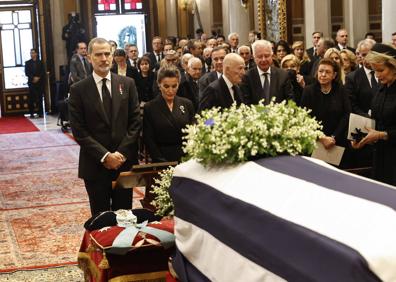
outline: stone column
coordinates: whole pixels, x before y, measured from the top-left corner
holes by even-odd
[[[210,37],[211,35],[211,31],[213,23],[212,2],[211,0],[199,0],[201,1],[196,1],[196,3],[199,13],[203,30]],[[197,18],[194,14],[194,31],[199,27],[197,19]]]
[[[166,0],[165,6],[166,14],[166,36],[176,36],[178,35],[177,26],[177,0]]]
[[[396,32],[396,8],[395,1],[393,0],[382,0],[382,39],[384,43],[390,43],[391,41],[392,33]]]
[[[305,42],[306,48],[312,47],[312,33],[315,31],[322,31],[325,37],[331,37],[331,4],[330,0],[305,0],[304,3],[305,32]]]
[[[53,33],[52,32],[53,40],[53,49],[56,50],[54,57],[54,68],[56,80],[60,80],[59,67],[59,66],[68,64],[66,51],[65,42],[62,38],[62,29],[65,24],[67,24],[68,20],[64,18],[64,1],[60,1],[51,1],[51,17]]]
[[[348,32],[348,45],[354,47],[355,47],[360,40],[364,39],[365,34],[369,31],[369,21],[368,0],[343,0],[344,16],[344,21],[345,27]]]
[[[239,39],[240,45],[244,44],[248,42],[248,35],[250,28],[249,9],[246,9],[241,6],[240,1],[234,1],[222,0],[223,12],[223,25],[224,35],[227,37],[229,33],[234,32],[239,33]]]

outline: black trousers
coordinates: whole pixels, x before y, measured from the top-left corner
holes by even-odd
[[[37,113],[38,115],[42,115],[44,111],[43,110],[43,93],[41,85],[37,85],[31,84],[33,85],[29,85],[28,105],[30,115],[33,115],[35,112],[35,110],[36,106],[38,110]]]
[[[115,211],[119,209],[132,209],[132,189],[112,189],[112,184],[111,179],[107,180],[100,179],[102,180],[84,180],[87,193],[88,193],[91,211],[92,216],[100,212],[107,211]]]

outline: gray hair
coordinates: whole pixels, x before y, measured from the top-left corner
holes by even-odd
[[[258,48],[268,48],[271,52],[271,54],[273,54],[272,43],[270,41],[264,40],[257,40],[252,44],[253,56],[255,56],[256,50]]]
[[[250,47],[246,45],[243,45],[239,47],[238,50],[238,55],[240,53],[242,49],[246,49],[250,52],[248,53],[251,53]]]
[[[229,34],[228,37],[228,41],[232,38],[230,37],[237,36],[237,38],[239,38],[239,34],[235,32],[233,32]]]
[[[194,63],[198,63],[198,62],[202,64],[201,60],[200,59],[196,57],[193,57],[188,60],[188,65],[187,63],[188,68],[191,68]]]
[[[111,45],[109,41],[103,38],[99,37],[96,37],[94,38],[89,42],[88,47],[88,54],[92,54],[93,50],[93,45],[96,44],[108,44],[111,48]]]
[[[365,40],[361,40],[357,45],[357,50],[359,51],[361,47],[365,47],[369,49],[370,51],[374,45],[375,45],[376,41],[372,39],[363,39]]]

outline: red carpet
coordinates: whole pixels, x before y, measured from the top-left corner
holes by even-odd
[[[34,281],[32,280],[6,280],[2,275],[20,270],[49,268],[73,264],[77,264],[77,255],[84,231],[83,224],[90,216],[88,198],[82,180],[77,178],[78,156],[79,146],[71,139],[62,133],[52,132],[32,132],[34,133],[7,134],[0,135],[0,281]],[[144,189],[135,188],[133,202],[135,208],[141,207],[139,202],[144,196]],[[59,281],[77,281],[68,279]],[[50,281],[41,279],[36,281]]]
[[[1,117],[0,120],[0,134],[26,132],[39,131],[39,129],[29,120],[23,116],[17,116],[15,117]]]

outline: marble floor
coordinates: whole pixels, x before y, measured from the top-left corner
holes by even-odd
[[[25,115],[26,119],[27,118],[41,131],[57,130],[61,131],[61,126],[58,125],[58,114],[45,114],[41,117],[30,118],[28,114]]]

